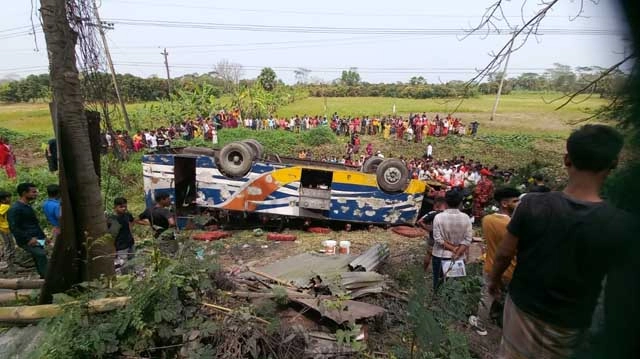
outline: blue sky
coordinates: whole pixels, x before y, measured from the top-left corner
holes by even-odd
[[[294,68],[303,67],[312,70],[310,77],[330,81],[338,77],[342,69],[357,67],[364,81],[373,82],[407,81],[411,76],[423,76],[430,82],[470,79],[474,74],[474,69],[483,67],[490,59],[488,53],[498,50],[508,40],[508,35],[472,36],[460,42],[460,35],[479,21],[485,10],[494,0],[442,0],[348,1],[326,0],[322,2],[240,0],[232,2],[197,0],[103,0],[99,7],[103,20],[113,20],[116,27],[107,34],[117,71],[142,76],[165,76],[161,52],[164,47],[168,49],[172,75],[211,71],[215,63],[224,59],[244,65],[244,78],[256,77],[261,67],[272,66],[280,78],[289,83],[294,81]],[[606,67],[618,62],[628,51],[624,34],[624,22],[612,1],[602,1],[596,6],[589,0],[584,0],[584,17],[570,20],[578,11],[581,1],[561,0],[541,25],[541,29],[561,29],[561,35],[546,34],[532,39],[511,58],[509,76],[515,76],[523,72],[542,72],[554,63],[582,66],[596,65]],[[40,51],[34,51],[34,36],[11,36],[22,33],[30,23],[31,1],[0,0],[4,3],[0,19],[0,78],[47,72],[47,59],[43,34],[36,35]],[[171,27],[134,26],[125,24],[129,20],[149,20],[215,24],[266,25],[264,29],[257,31]],[[403,29],[451,29],[445,34],[389,34],[384,31],[362,34],[361,28],[384,28],[394,32]],[[519,24],[522,1],[513,0],[506,3],[505,11],[509,21]],[[574,33],[586,29],[611,30],[612,35],[579,35]],[[293,32],[269,26],[310,27],[323,33],[312,33],[298,29]],[[525,15],[531,15],[537,6],[537,1],[528,0],[524,9]],[[37,28],[40,20],[33,18]]]

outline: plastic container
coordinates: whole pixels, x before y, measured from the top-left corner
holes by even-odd
[[[323,243],[324,248],[325,250],[325,254],[329,255],[333,255],[337,253],[336,252],[337,241],[333,240],[325,240]]]
[[[339,253],[342,254],[350,254],[350,245],[351,245],[350,241],[340,241],[339,244]]]

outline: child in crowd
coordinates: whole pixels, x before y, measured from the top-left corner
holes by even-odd
[[[0,236],[2,237],[4,246],[4,260],[7,264],[10,270],[12,268],[15,250],[15,245],[9,228],[9,224],[7,218],[7,214],[10,208],[11,194],[5,191],[0,191]]]
[[[109,230],[114,239],[115,247],[116,251],[115,264],[116,273],[119,274],[123,272],[123,268],[127,261],[133,258],[134,254],[134,238],[131,230],[134,222],[134,218],[128,211],[127,199],[122,197],[118,197],[114,199],[114,209],[113,214],[110,215],[107,222]]]

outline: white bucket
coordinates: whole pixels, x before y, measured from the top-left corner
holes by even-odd
[[[334,240],[327,240],[323,242],[323,243],[325,251],[325,254],[329,255],[333,255],[336,254],[336,250],[337,242]]]
[[[350,241],[340,241],[339,244],[339,253],[342,254],[350,254]]]

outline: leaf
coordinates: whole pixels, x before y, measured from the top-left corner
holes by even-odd
[[[71,302],[76,300],[75,298],[68,295],[64,293],[55,293],[57,294],[53,294],[53,304],[62,304]]]

